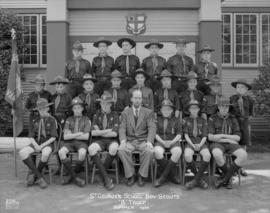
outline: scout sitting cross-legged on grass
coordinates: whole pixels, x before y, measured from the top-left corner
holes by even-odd
[[[33,122],[33,128],[29,129],[29,137],[37,142],[25,147],[18,152],[22,160],[32,172],[32,174],[28,175],[27,180],[27,186],[32,186],[35,182],[38,183],[41,188],[46,188],[47,184],[42,175],[42,170],[47,164],[49,157],[52,152],[52,144],[55,140],[57,136],[57,123],[55,119],[48,113],[49,107],[53,103],[48,103],[47,99],[41,98],[37,101],[35,110],[37,110],[40,116]],[[34,161],[33,162],[31,155],[35,152],[41,152],[41,158],[37,168]]]

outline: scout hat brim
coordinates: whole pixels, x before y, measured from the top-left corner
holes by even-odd
[[[118,40],[117,43],[120,48],[122,48],[122,43],[125,42],[129,42],[131,45],[133,49],[136,45],[136,42],[133,40],[129,38],[122,38]]]
[[[206,51],[213,52],[215,51],[215,49],[209,48],[203,48],[199,50],[198,49],[197,53],[201,53]]]
[[[32,80],[30,80],[29,83],[38,84],[48,84],[48,82],[44,81],[44,82]]]
[[[97,79],[90,77],[92,78],[88,77],[90,78],[83,78],[82,82],[84,83],[84,82],[89,80],[93,82],[96,82],[97,80]]]
[[[231,85],[232,87],[236,88],[237,84],[242,84],[246,86],[247,86],[248,90],[251,90],[252,88],[252,86],[246,82],[238,81],[234,81],[236,82],[232,82]]]
[[[152,45],[157,45],[159,49],[161,49],[165,46],[164,45],[158,42],[151,42],[145,45],[145,49],[149,49],[151,46]]]
[[[168,106],[174,109],[177,108],[172,104],[162,104],[162,103],[158,106],[160,109],[164,106]]]
[[[53,81],[49,83],[50,85],[61,84],[59,83],[65,84],[69,84],[69,81],[67,80],[55,80],[57,81]]]
[[[100,43],[104,43],[108,46],[112,45],[112,42],[108,40],[104,40],[106,39],[102,40],[101,40],[94,42],[93,46],[97,48],[98,48],[98,47]]]
[[[34,110],[38,110],[43,109],[50,106],[54,104],[55,103],[49,103],[43,106],[38,107],[38,106],[32,109]]]
[[[111,98],[107,100],[106,100],[99,98],[101,99],[96,99],[97,102],[99,102],[112,103],[116,101],[112,98]]]
[[[200,110],[202,106],[202,105],[198,103],[190,103],[186,106],[186,110],[190,110],[188,109],[192,106],[198,106]]]

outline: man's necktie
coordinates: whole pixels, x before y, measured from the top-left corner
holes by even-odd
[[[208,77],[209,70],[208,66],[209,68],[209,63],[207,63],[209,62],[205,63],[205,76],[204,76],[206,80]]]
[[[81,60],[77,59],[75,61],[75,69],[76,73],[79,73],[80,65],[80,61]]]
[[[198,136],[198,131],[197,118],[193,118],[193,136],[196,137]]]
[[[195,100],[194,94],[194,90],[190,90],[190,98],[191,102],[193,100]]]
[[[45,128],[44,119],[42,119],[44,118],[40,119],[39,126],[38,137],[38,141],[40,141],[41,137],[42,136],[46,138],[46,132]]]
[[[126,59],[126,72],[129,76],[130,71],[129,73],[129,56],[127,54]]]
[[[222,128],[222,134],[231,134],[231,128],[229,124],[228,117],[226,116],[227,117],[223,117]]]
[[[138,117],[138,109],[135,109],[135,117],[134,115],[135,121],[135,127],[137,125]]]
[[[56,111],[60,103],[61,96],[59,95],[61,94],[57,94],[57,98],[56,96],[54,107],[55,105],[55,111]]]
[[[75,118],[74,132],[74,133],[78,133],[79,131],[79,122],[80,118],[78,117]]]
[[[105,61],[105,57],[102,56],[101,59],[101,72],[103,75],[105,67],[106,66]]]
[[[164,91],[164,98],[165,100],[169,99],[168,88],[165,88]]]
[[[107,118],[107,114],[105,113],[104,112],[102,124],[104,130],[105,129],[107,128],[107,121],[108,123]]]
[[[88,110],[90,108],[91,100],[91,94],[89,93],[87,93],[86,98],[86,102]]]
[[[244,96],[239,96],[238,102],[241,115],[244,115],[245,114],[244,110],[243,97]]]
[[[153,56],[152,60],[153,66],[153,72],[155,75],[156,71],[156,70],[158,66],[158,61],[156,56]]]

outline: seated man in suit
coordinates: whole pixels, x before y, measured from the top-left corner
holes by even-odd
[[[143,187],[144,183],[144,178],[148,177],[149,166],[152,158],[153,152],[153,144],[156,132],[156,129],[153,111],[142,106],[142,92],[139,90],[133,90],[131,100],[132,106],[125,109],[121,116],[121,122],[119,130],[120,145],[118,154],[123,164],[125,172],[125,177],[128,179],[127,184],[129,187],[135,183],[135,170],[133,165],[132,156],[132,152],[136,150],[140,151],[140,165],[138,177],[138,185]]]

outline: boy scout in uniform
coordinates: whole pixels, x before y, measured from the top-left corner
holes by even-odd
[[[195,175],[195,178],[191,181],[186,183],[185,187],[189,190],[194,188],[194,187],[198,186],[203,189],[208,188],[208,184],[203,180],[203,175],[209,164],[211,156],[208,148],[207,141],[208,132],[207,127],[207,121],[204,119],[198,116],[200,109],[201,105],[195,100],[190,102],[187,107],[191,116],[184,118],[183,127],[183,131],[185,139],[187,143],[185,147],[184,154],[185,161],[186,161],[188,166]],[[194,152],[198,152],[202,156],[202,160],[199,167],[197,172],[196,164],[193,159]]]
[[[22,160],[27,166],[31,170],[31,174],[27,175],[27,186],[32,186],[35,182],[38,183],[41,188],[46,188],[47,184],[42,176],[42,172],[43,168],[47,165],[53,147],[52,144],[57,137],[57,123],[55,119],[48,113],[49,107],[53,103],[48,103],[47,99],[41,98],[37,100],[35,111],[36,109],[40,116],[34,120],[32,128],[29,129],[29,137],[36,142],[25,147],[18,152]],[[31,156],[35,152],[41,152],[41,158],[37,167]]]
[[[111,74],[111,73],[114,69],[114,59],[110,56],[109,56],[107,52],[108,50],[108,45],[109,47],[112,43],[111,41],[107,40],[103,37],[101,37],[92,45],[97,48],[98,48],[99,52],[99,55],[94,58],[92,64],[92,70],[93,74],[97,80],[97,82],[95,86],[95,90],[97,94],[102,95],[103,91],[109,89],[110,85],[109,78]]]
[[[117,57],[115,61],[115,69],[119,70],[122,74],[124,77],[122,84],[122,87],[128,90],[129,89],[135,84],[135,82],[133,78],[132,79],[133,75],[138,68],[140,68],[140,62],[139,58],[131,53],[131,49],[135,47],[136,45],[135,41],[129,38],[122,38],[117,41],[118,46],[123,49],[123,54]]]
[[[250,123],[250,119],[253,115],[254,107],[254,100],[249,96],[247,95],[248,91],[252,89],[251,85],[247,83],[248,82],[244,79],[240,79],[236,81],[231,83],[231,84],[236,90],[237,92],[238,93],[230,97],[230,102],[232,105],[230,111],[237,119],[238,120],[241,132],[241,139],[239,143],[242,146],[246,149],[246,146],[251,145],[251,140]],[[241,170],[241,175],[246,176],[247,176],[246,170],[242,169]]]
[[[161,81],[162,87],[162,88],[157,89],[157,90],[154,95],[154,99],[155,111],[157,113],[159,113],[161,104],[163,100],[170,100],[173,104],[175,108],[175,117],[178,117],[179,115],[180,105],[178,93],[173,89],[171,87],[171,82],[173,78],[173,75],[167,70],[163,70],[160,75],[158,79]]]
[[[216,75],[214,75],[207,83],[207,84],[210,88],[210,93],[204,96],[203,105],[203,109],[202,111],[206,114],[207,118],[209,118],[213,115],[217,113],[218,109],[217,104],[219,99],[221,95],[221,85],[220,78]]]
[[[52,95],[52,101],[54,104],[52,108],[52,113],[60,125],[61,124],[64,128],[64,123],[66,119],[70,114],[71,113],[69,107],[71,103],[72,100],[70,95],[65,91],[67,83],[68,84],[69,83],[68,80],[61,76],[57,76],[50,84],[55,86],[55,94]]]
[[[218,73],[217,64],[211,61],[211,53],[216,50],[212,49],[209,45],[204,45],[203,48],[198,51],[199,54],[200,52],[200,60],[198,64],[194,67],[194,71],[197,73],[199,80],[198,85],[198,89],[204,93],[205,95],[209,93],[210,91],[210,90],[207,84],[206,84],[210,79],[213,75],[217,75]]]
[[[210,147],[214,158],[217,164],[221,169],[224,175],[221,179],[215,181],[215,186],[218,188],[225,185],[228,189],[232,188],[230,180],[234,173],[240,169],[247,161],[247,154],[245,150],[239,145],[241,134],[238,122],[234,115],[229,114],[229,110],[230,104],[228,99],[221,97],[218,103],[218,107],[219,111],[217,114],[212,116],[209,120],[209,134],[208,136],[209,140],[213,142]],[[236,157],[230,168],[227,168],[226,162],[224,158],[224,153],[231,154]]]
[[[184,79],[183,81],[183,76],[187,75],[189,72],[193,70],[194,62],[193,64],[193,59],[186,55],[185,52],[186,44],[188,43],[186,40],[182,39],[178,39],[176,42],[176,50],[177,50],[176,54],[168,59],[167,63],[167,67],[168,71],[172,73],[176,78],[174,80],[172,84],[173,89],[175,89],[178,93],[179,94],[185,90],[186,89],[186,85]]]
[[[192,72],[191,72],[186,76],[186,80],[188,88],[180,94],[179,99],[180,97],[180,121],[181,119],[181,118],[189,115],[188,106],[190,101],[195,100],[199,102],[199,104],[202,104],[204,97],[203,93],[200,91],[196,89],[197,83],[197,77],[196,73]],[[206,115],[202,114],[203,117],[206,117],[204,116]]]
[[[157,118],[156,127],[157,125],[156,138],[155,136],[156,141],[155,145],[154,150],[155,157],[160,167],[160,171],[162,171],[161,176],[155,181],[154,186],[157,187],[161,186],[162,183],[166,181],[168,175],[170,174],[172,181],[177,184],[181,183],[179,176],[181,174],[177,174],[176,164],[177,164],[181,156],[182,151],[179,142],[181,138],[181,134],[182,134],[180,121],[173,115],[174,107],[173,103],[170,100],[166,99],[162,101],[161,107],[161,111],[162,115]],[[170,160],[166,160],[164,157],[165,150],[169,150],[171,154]]]
[[[149,77],[148,74],[142,69],[140,68],[139,70],[138,68],[134,74],[134,77],[136,81],[136,85],[132,87],[129,91],[130,96],[131,96],[134,90],[138,90],[142,91],[143,100],[142,103],[143,106],[149,109],[154,110],[154,100],[153,93],[151,89],[145,86],[145,80],[150,78]]]
[[[114,111],[118,113],[120,115],[126,106],[127,107],[129,104],[129,95],[127,90],[123,88],[121,88],[121,84],[123,76],[118,70],[114,70],[111,74],[111,82],[112,86],[111,87],[108,91],[112,96],[114,101],[112,105],[112,111]]]
[[[84,102],[85,106],[85,111],[88,118],[92,121],[92,120],[97,108],[98,108],[98,104],[96,100],[99,98],[99,95],[94,92],[94,85],[96,81],[96,80],[93,76],[89,74],[85,74],[82,81],[83,83],[84,92],[78,95],[79,98]]]
[[[160,56],[159,55],[159,50],[163,48],[164,45],[160,43],[159,42],[158,40],[154,39],[149,41],[149,43],[145,45],[145,48],[149,50],[150,54],[150,56],[149,56],[144,59],[143,58],[142,64],[141,66],[150,77],[149,80],[146,81],[146,86],[151,88],[154,93],[160,86],[161,86],[159,81],[157,79],[163,70],[166,69],[166,59]]]
[[[26,101],[25,108],[30,111],[29,118],[29,129],[33,128],[32,127],[33,122],[39,117],[39,115],[38,111],[34,110],[36,108],[36,104],[38,99],[43,98],[47,100],[49,103],[51,100],[51,93],[44,89],[46,84],[44,76],[40,75],[37,75],[33,81],[30,81],[30,83],[33,83],[35,88],[35,89],[33,92],[29,93],[28,97]]]
[[[91,65],[87,60],[82,58],[83,49],[84,49],[82,45],[79,41],[76,41],[73,45],[72,47],[73,59],[69,61],[66,65],[65,76],[70,82],[68,89],[68,92],[73,99],[75,97],[83,91],[82,84],[82,80],[83,76],[87,73],[92,73],[91,70]]]
[[[91,122],[87,116],[83,116],[84,104],[80,98],[77,97],[72,100],[71,106],[72,106],[73,115],[67,118],[64,129],[64,133],[63,138],[64,140],[58,153],[64,167],[71,177],[67,180],[63,180],[62,184],[64,185],[73,182],[77,185],[81,187],[85,186],[85,181],[77,176],[77,174],[81,169],[86,156],[88,145],[89,133],[91,129]],[[78,161],[75,170],[73,170],[71,163],[67,157],[67,153],[77,151],[78,153]]]
[[[111,109],[112,104],[114,100],[109,92],[105,92],[98,101],[99,101],[101,106],[101,110],[97,112],[94,116],[93,120],[92,129],[93,142],[88,149],[89,153],[100,172],[103,178],[105,187],[106,189],[110,190],[114,188],[114,185],[112,181],[107,172],[111,165],[117,153],[119,145],[117,139],[119,127],[119,116],[116,112],[112,112]],[[100,151],[108,151],[108,154],[105,160],[104,165],[101,161],[99,154]]]

